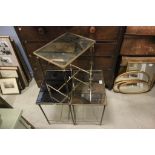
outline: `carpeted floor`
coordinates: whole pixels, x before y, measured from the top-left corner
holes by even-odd
[[[51,125],[48,124],[43,115],[39,107],[35,103],[39,90],[34,80],[32,80],[29,86],[19,95],[3,95],[2,97],[10,104],[15,108],[23,109],[23,116],[37,128],[44,128],[42,129],[51,128],[74,128],[72,129],[84,128],[88,129],[95,128],[102,129],[107,128],[105,129],[130,128],[155,128],[155,86],[151,91],[147,93],[135,95],[117,94],[112,91],[106,90],[107,98],[108,103],[106,108],[103,120],[103,125],[101,126],[97,124],[100,118],[101,112],[101,107],[92,107],[88,106],[82,107],[78,106],[76,110],[78,114],[79,121],[77,125],[73,125],[71,121],[68,118],[68,107],[62,106],[47,106],[43,107],[49,118],[53,120]],[[83,122],[81,121],[86,120]],[[58,123],[54,122],[57,121]]]

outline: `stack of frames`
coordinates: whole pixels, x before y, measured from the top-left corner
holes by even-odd
[[[135,63],[129,62],[127,66],[126,72],[125,72],[121,74],[115,79],[114,86],[113,88],[114,92],[128,94],[135,94],[144,93],[150,91],[153,86],[155,77],[155,64],[149,63]]]

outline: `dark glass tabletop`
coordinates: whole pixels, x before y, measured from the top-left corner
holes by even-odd
[[[64,79],[64,73],[65,75],[66,73],[66,77],[68,80],[71,75],[71,71],[67,70],[66,69],[65,73],[63,71],[57,70],[47,70],[43,81],[37,98],[36,104],[48,105],[55,104],[68,104],[69,100],[62,95],[56,91],[52,90],[53,89],[48,90],[46,84],[50,85],[57,89],[58,90],[61,85],[65,82]],[[62,93],[67,94],[67,90],[65,86],[60,89],[60,90]],[[70,81],[67,86],[69,91],[70,92],[72,88],[72,84],[71,81]],[[64,102],[59,102],[56,100],[62,101]],[[50,90],[50,94],[49,92]],[[50,95],[51,93],[51,97]]]
[[[94,104],[94,105],[98,104],[102,105],[105,104],[105,88],[104,83],[103,72],[100,70],[93,70],[92,73],[92,91],[90,95],[89,86],[87,85],[81,84],[83,83],[78,84],[78,86],[73,92],[72,100],[72,104],[76,105],[79,104]],[[70,101],[59,93],[51,89],[50,92],[52,97],[56,98],[57,100],[62,101],[63,99],[63,102],[58,102],[54,100],[50,96],[49,92],[46,86],[46,84],[48,84],[56,88],[57,89],[65,82],[63,76],[64,75],[63,71],[55,70],[48,70],[46,73],[45,78],[41,86],[41,88],[39,94],[37,98],[36,104],[40,104],[44,105],[49,104],[47,105],[56,104],[68,104]],[[81,80],[88,84],[89,82],[89,77],[87,74],[83,73],[84,74],[80,74],[80,80]],[[68,84],[69,93],[73,89],[72,87],[72,83],[73,81],[70,81]],[[71,72],[68,70],[65,71],[68,80],[71,75]],[[65,88],[64,86],[61,90],[62,93],[67,94],[66,86]],[[80,82],[75,83],[77,82],[74,80],[74,86],[75,85]],[[91,97],[91,101],[90,103],[90,99]]]
[[[41,48],[35,51],[34,54],[38,57],[47,61],[63,69],[65,68],[81,55],[91,47],[94,45],[95,41],[91,39],[74,34],[70,33],[66,33],[64,34],[52,41]]]

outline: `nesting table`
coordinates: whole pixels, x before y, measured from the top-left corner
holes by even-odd
[[[101,70],[93,70],[93,59],[94,47],[95,41],[91,39],[78,35],[70,33],[65,33],[34,52],[38,59],[42,59],[58,67],[60,70],[47,70],[43,81],[40,90],[36,103],[38,104],[46,119],[49,124],[51,123],[41,105],[69,105],[69,112],[71,115],[72,120],[74,124],[77,124],[76,114],[75,107],[78,105],[103,105],[103,110],[101,115],[100,124],[102,123],[103,116],[106,104],[106,98],[103,74]],[[91,69],[87,70],[82,68],[77,65],[75,65],[72,63],[88,50],[90,51],[91,58],[90,59],[90,64],[86,64]]]

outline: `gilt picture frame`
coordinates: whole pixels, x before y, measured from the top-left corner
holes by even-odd
[[[15,78],[3,78],[1,79],[0,80],[0,86],[2,94],[4,95],[19,94],[20,94],[20,91],[18,86],[17,79]]]
[[[9,36],[0,36],[0,66],[6,66],[4,67],[13,66],[11,67],[16,66],[18,66],[19,71],[21,76],[21,78],[24,84],[24,88],[26,86],[28,86],[28,80],[27,80],[24,72],[18,57],[17,55],[17,51],[15,49],[13,42]]]
[[[0,67],[0,78],[19,78],[18,71],[18,67]]]

